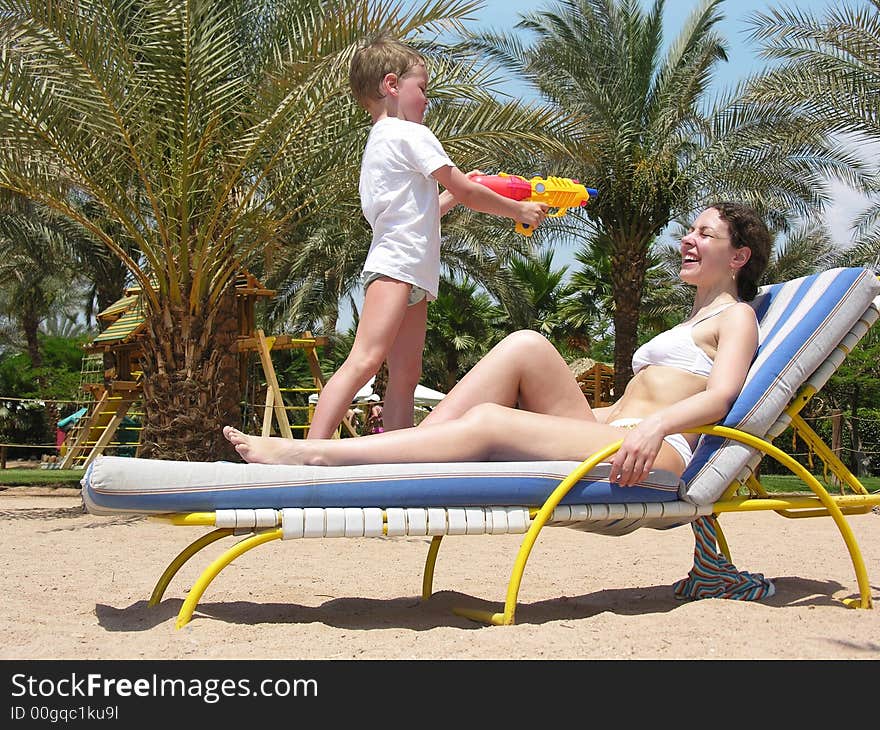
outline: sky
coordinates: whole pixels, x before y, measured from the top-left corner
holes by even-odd
[[[774,8],[788,7],[821,18],[827,8],[841,5],[840,0],[724,0],[721,5],[721,12],[724,18],[716,28],[728,44],[728,63],[719,63],[716,69],[716,89],[729,88],[752,73],[759,71],[766,65],[766,61],[758,56],[756,45],[748,40],[747,18],[758,12],[768,12]],[[478,13],[474,25],[498,30],[512,29],[522,15],[551,6],[554,0],[484,0],[484,9]],[[831,191],[835,201],[826,214],[826,221],[831,229],[838,232],[843,246],[851,241],[850,225],[853,217],[865,207],[866,201],[863,196],[840,183],[831,183]],[[700,4],[700,0],[666,0],[663,13],[664,21],[664,39],[668,42],[677,36],[691,14]],[[555,262],[568,262],[565,252],[561,251]],[[640,0],[646,10],[653,5],[653,0]],[[851,4],[860,5],[860,0],[846,0]],[[871,150],[877,155],[880,150]]]
[[[720,8],[724,18],[716,28],[728,45],[728,62],[718,64],[716,72],[716,85],[718,90],[732,86],[740,80],[764,67],[766,62],[758,56],[756,46],[748,41],[746,19],[752,14],[780,7],[794,8],[821,18],[826,8],[839,4],[839,0],[783,0],[725,0]],[[512,32],[514,26],[523,14],[552,6],[554,0],[483,0],[483,10],[476,12],[472,28]],[[850,225],[853,218],[866,204],[864,197],[840,183],[831,183],[831,191],[834,202],[827,212],[826,221],[832,231],[836,232],[842,246],[850,242]],[[692,12],[699,4],[699,0],[666,0],[664,11],[664,38],[667,42],[678,34]],[[572,264],[574,251],[569,247],[557,249],[553,264],[560,267]],[[351,310],[344,304],[338,327],[344,330],[352,324]],[[358,291],[354,296],[360,308],[362,296]],[[643,7],[648,8],[652,5],[651,0],[642,0]],[[506,90],[515,93],[517,87],[505,86]],[[601,181],[594,181],[593,185],[601,190]],[[861,0],[847,0],[859,5]]]
[[[827,7],[841,4],[839,0],[750,0],[724,0],[720,7],[723,20],[716,26],[718,31],[728,43],[728,64],[719,64],[717,74],[719,84],[728,85],[763,67],[765,61],[757,56],[756,48],[748,42],[746,20],[752,14],[780,7],[796,8],[800,11],[821,17]],[[476,14],[474,26],[495,29],[512,29],[522,15],[554,5],[554,0],[483,0],[484,9]],[[700,4],[700,0],[666,0],[663,13],[664,23],[664,40],[668,42],[678,34],[690,15]],[[641,5],[647,10],[653,5],[652,0],[641,0]],[[847,0],[856,3],[860,0]]]

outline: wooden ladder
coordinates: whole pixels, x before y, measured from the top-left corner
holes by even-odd
[[[124,389],[105,390],[99,399],[90,408],[88,413],[74,426],[72,435],[76,437],[68,448],[60,467],[64,469],[79,468],[85,469],[111,442],[119,426],[131,407],[140,397],[140,388],[128,388]]]

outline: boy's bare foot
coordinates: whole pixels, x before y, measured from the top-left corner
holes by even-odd
[[[224,436],[246,462],[253,463],[298,465],[307,463],[307,450],[302,439],[289,439],[285,438],[253,436],[245,434],[230,426],[225,426],[222,430]]]

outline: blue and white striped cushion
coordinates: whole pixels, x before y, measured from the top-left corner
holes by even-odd
[[[721,424],[737,428],[760,437],[764,437],[800,387],[829,356],[866,311],[880,290],[877,276],[871,270],[859,268],[840,268],[762,288],[752,304],[758,316],[761,336],[759,348],[742,391]],[[741,444],[717,437],[703,437],[683,477],[682,499],[698,504],[710,504],[717,500],[732,481],[737,478],[755,451]]]
[[[579,463],[574,461],[417,463],[338,466],[303,466],[213,462],[192,462],[101,456],[92,461],[82,480],[84,503],[91,514],[191,512],[241,508],[338,507],[450,507],[513,505],[539,506]],[[670,472],[655,471],[638,487],[621,487],[609,481],[610,465],[600,464],[573,486],[561,503],[570,505],[678,502],[679,478]]]

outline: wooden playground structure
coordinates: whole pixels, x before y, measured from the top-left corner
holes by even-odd
[[[86,413],[69,429],[60,469],[85,468],[100,454],[109,448],[118,448],[127,444],[117,438],[120,426],[138,416],[137,405],[141,396],[143,371],[140,364],[146,325],[139,287],[127,289],[126,295],[97,315],[106,326],[102,332],[85,347],[81,388],[84,392]],[[263,404],[262,435],[271,435],[274,423],[280,436],[292,438],[294,428],[307,430],[311,421],[312,408],[308,406],[287,406],[284,400],[284,392],[320,393],[325,382],[315,349],[327,344],[327,338],[313,336],[308,331],[300,336],[285,335],[268,336],[256,326],[255,307],[258,300],[274,297],[276,291],[264,288],[250,272],[242,272],[235,281],[239,329],[237,343],[242,391],[246,391],[250,354],[258,353],[265,385],[265,399]],[[306,359],[314,385],[307,388],[281,388],[271,357],[273,351],[299,349]],[[287,410],[301,407],[307,412],[306,425],[291,425]],[[346,421],[342,426],[354,434],[351,424]]]
[[[591,407],[602,407],[611,405],[614,401],[613,389],[614,373],[613,367],[605,363],[586,358],[582,358],[571,363],[570,366],[580,387]]]

